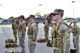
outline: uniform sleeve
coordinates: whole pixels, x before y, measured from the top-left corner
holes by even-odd
[[[25,20],[24,22],[20,22],[19,25],[19,30],[21,30],[25,31],[26,29],[26,25]]]
[[[56,38],[55,37],[54,29],[52,27],[51,32],[52,38]]]
[[[63,42],[65,46],[66,44],[66,49],[70,49],[70,39],[71,33],[72,35],[71,29],[66,26],[62,27],[61,33],[63,38]]]
[[[80,36],[80,28],[78,27],[77,29],[79,33]]]
[[[26,31],[26,23],[24,21],[23,26],[23,30]]]
[[[66,38],[71,35],[69,34],[72,33],[70,28],[64,25],[61,30],[61,34],[63,35],[63,38]]]
[[[38,26],[36,25],[34,25],[33,28],[33,39],[36,39],[37,37],[38,30]]]
[[[17,29],[17,24],[16,23],[12,23],[12,29]]]
[[[14,24],[12,22],[12,29],[14,29]]]

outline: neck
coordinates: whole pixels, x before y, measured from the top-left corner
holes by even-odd
[[[61,23],[62,19],[57,19],[56,22],[57,26],[58,25]]]
[[[75,23],[74,26],[77,26]]]
[[[22,22],[24,20],[19,20]]]

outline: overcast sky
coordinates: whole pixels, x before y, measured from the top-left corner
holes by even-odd
[[[31,14],[34,14],[35,16],[36,12],[40,12],[43,16],[43,14],[47,14],[54,11],[54,9],[58,8],[63,9],[64,9],[64,17],[73,17],[73,5],[72,1],[75,1],[74,6],[74,17],[80,17],[80,0],[0,0],[0,4],[3,6],[0,6],[0,17],[7,18],[9,18],[11,16],[16,16],[14,17],[21,15],[25,15],[23,16],[27,17]],[[42,6],[37,5],[39,4],[42,4]]]

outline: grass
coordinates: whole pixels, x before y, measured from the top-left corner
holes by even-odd
[[[1,25],[12,25],[10,24],[0,24]]]

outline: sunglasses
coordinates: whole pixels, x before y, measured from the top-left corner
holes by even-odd
[[[60,14],[52,14],[53,16],[58,15]]]

